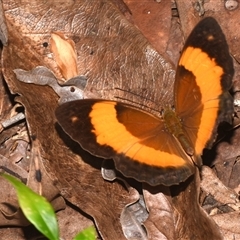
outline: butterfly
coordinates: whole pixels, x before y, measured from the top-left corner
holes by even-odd
[[[201,156],[203,149],[213,142],[217,127],[219,122],[230,119],[233,111],[233,105],[231,97],[228,91],[230,89],[234,72],[233,63],[224,34],[216,20],[210,16],[199,22],[193,30],[187,40],[181,54],[177,67],[174,88],[174,107],[166,106],[159,117],[132,105],[116,101],[99,99],[87,99],[71,101],[58,106],[55,113],[58,122],[63,129],[71,138],[79,143],[82,148],[96,156],[114,160],[115,166],[124,176],[133,178],[141,182],[145,182],[153,186],[162,184],[168,186],[179,184],[195,173],[195,166],[201,166]]]

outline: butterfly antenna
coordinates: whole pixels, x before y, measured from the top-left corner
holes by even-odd
[[[137,93],[132,92],[132,91],[119,88],[116,88],[114,89],[125,93],[124,96],[119,96],[115,95],[114,97],[119,100],[121,100],[123,101],[134,105],[137,106],[142,109],[143,108],[147,108],[149,110],[153,110],[151,111],[158,113],[159,115],[159,110],[158,110],[155,108],[148,105],[152,105],[155,106],[157,105],[156,102]],[[129,96],[133,96],[137,98],[138,99],[132,99],[134,98]],[[145,101],[148,104],[144,104]]]

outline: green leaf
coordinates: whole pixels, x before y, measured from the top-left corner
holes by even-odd
[[[82,232],[75,236],[76,237],[72,240],[95,240],[97,236],[96,237],[96,232],[94,227],[92,226],[91,226],[87,228],[82,231]]]
[[[50,203],[43,197],[34,192],[29,188],[17,179],[11,176],[6,174],[1,175],[6,179],[13,185],[17,192],[18,200],[20,206],[24,214],[29,221],[44,235],[51,240],[59,240],[59,231],[55,213]]]

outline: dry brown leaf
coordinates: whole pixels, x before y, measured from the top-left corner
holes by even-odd
[[[175,221],[174,217],[169,188],[163,187],[151,187],[147,185],[144,185],[144,189],[143,193],[147,208],[149,212],[149,217],[144,224],[148,233],[148,239],[154,240],[161,239],[166,239],[170,240],[172,239],[176,239]]]
[[[56,62],[60,69],[60,71],[65,79],[66,80],[78,76],[77,69],[77,57],[75,49],[75,44],[73,40],[67,38],[61,33],[52,33],[51,36],[50,42],[51,50],[53,53]]]
[[[196,175],[191,177],[186,182],[182,184],[178,187],[175,186],[171,187],[171,193],[173,197],[172,202],[174,208],[175,222],[176,226],[175,226],[177,234],[177,239],[215,239],[213,240],[224,239],[217,225],[207,213],[200,207],[199,200],[199,190],[200,192],[199,185],[200,180],[198,174],[194,174]]]
[[[240,184],[238,168],[239,164],[238,157],[240,154],[239,147],[238,149],[239,143],[240,133],[239,128],[236,128],[234,132],[233,131],[233,130],[227,132],[230,136],[231,141],[221,142],[216,148],[216,156],[214,162],[213,162],[216,173],[220,180],[227,186],[233,188],[235,188]]]
[[[219,180],[213,172],[213,170],[206,166],[203,166],[201,173],[202,179],[200,186],[201,184],[201,189],[207,193],[207,194],[211,194],[216,200],[224,204],[234,204],[238,202],[239,201],[239,197],[237,193],[234,190],[227,187]]]
[[[162,0],[161,2],[155,1],[141,1],[123,0],[126,4],[131,12],[132,18],[133,23],[138,27],[143,34],[148,40],[151,45],[161,54],[165,54],[167,45],[169,38],[170,29],[171,25],[171,7],[172,3],[168,0]]]
[[[228,240],[229,239],[239,239],[240,235],[239,220],[240,214],[239,210],[238,212],[233,212],[225,214],[218,214],[213,216],[214,221],[217,223],[221,230],[224,236],[224,239]]]
[[[139,200],[125,207],[122,212],[120,220],[125,237],[129,240],[139,239],[140,240],[144,240],[148,239],[148,237],[145,229],[142,224],[148,218],[148,214],[144,201],[143,196],[139,196],[139,194],[136,195],[139,197]],[[133,193],[135,192],[132,189]]]

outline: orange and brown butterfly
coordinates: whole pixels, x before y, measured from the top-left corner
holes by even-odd
[[[161,119],[147,112],[130,105],[116,101],[93,99],[78,100],[61,104],[56,111],[56,116],[59,124],[69,136],[80,144],[82,148],[88,151],[93,155],[114,160],[116,169],[127,177],[131,177],[141,182],[146,182],[153,186],[161,184],[168,186],[178,184],[184,181],[195,172],[195,165],[201,166],[201,155],[204,148],[213,141],[217,126],[220,121],[229,120],[233,111],[232,100],[228,92],[231,86],[234,71],[233,64],[225,37],[219,25],[215,19],[208,17],[199,22],[193,30],[185,44],[177,67],[174,91],[175,104],[174,109],[168,106],[164,109]]]

